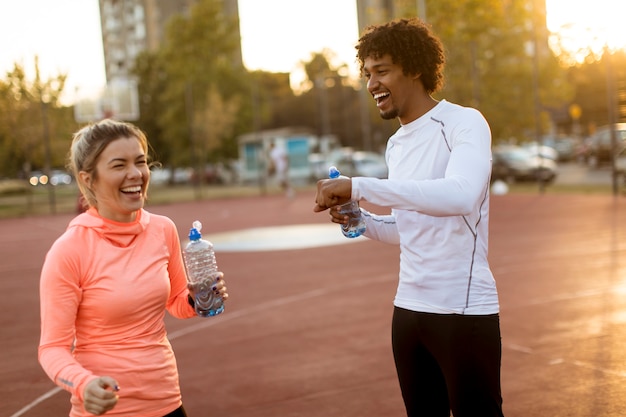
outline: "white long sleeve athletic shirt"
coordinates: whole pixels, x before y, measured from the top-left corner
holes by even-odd
[[[388,179],[357,177],[352,178],[352,198],[391,208],[390,215],[376,215],[363,210],[367,228],[365,236],[380,241],[400,245],[400,266],[399,279],[394,305],[408,310],[444,314],[494,314],[500,311],[495,281],[488,263],[489,186],[491,169],[491,133],[487,122],[477,110],[464,107],[442,100],[431,110],[411,123],[401,126],[388,141],[385,155],[388,167]]]

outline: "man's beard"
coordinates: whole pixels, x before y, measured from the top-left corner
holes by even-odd
[[[395,108],[391,110],[386,112],[381,111],[380,114],[381,118],[385,120],[389,120],[396,119],[398,116],[398,110]]]

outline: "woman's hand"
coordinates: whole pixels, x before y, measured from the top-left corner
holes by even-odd
[[[117,381],[110,377],[104,376],[95,379],[87,384],[83,393],[84,406],[85,410],[95,415],[101,415],[114,408],[118,401],[119,397],[117,394],[119,387]]]
[[[224,273],[220,272],[215,285],[214,286],[214,291],[221,296],[223,300],[229,299],[228,298],[227,288],[226,286],[223,277]]]
[[[225,286],[225,282],[223,278],[224,274],[222,272],[218,272],[218,275],[215,282],[211,288],[211,289],[215,294],[220,296],[224,300],[228,299],[227,287]],[[190,297],[194,299],[195,293],[195,289],[199,284],[188,283],[187,288],[188,288]],[[204,286],[205,284],[201,284]]]

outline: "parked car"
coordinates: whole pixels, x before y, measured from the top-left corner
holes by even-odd
[[[29,179],[29,183],[33,186],[43,185],[47,185],[49,181],[49,179],[47,175],[40,171],[33,171],[30,176]]]
[[[548,145],[542,144],[540,145],[536,142],[532,142],[521,146],[527,150],[531,153],[539,156],[557,161],[559,157],[558,151],[553,147]]]
[[[62,170],[53,170],[51,173],[50,178],[50,182],[53,186],[62,185],[68,185],[72,183],[72,176],[68,173]]]
[[[570,137],[557,137],[553,138],[551,137],[549,138],[544,138],[543,145],[548,146],[554,148],[557,152],[557,161],[559,162],[570,161],[576,158],[576,150],[580,140]]]
[[[587,160],[588,165],[594,168],[604,164],[611,163],[612,161],[613,150],[611,140],[611,125],[606,125],[597,129],[590,139]],[[616,135],[616,154],[622,150],[626,145],[626,123],[617,123],[613,125]]]
[[[354,177],[358,176],[363,177],[387,178],[388,170],[383,154],[367,151],[342,150],[327,156],[320,154],[311,154],[308,159],[311,172],[311,179],[313,182],[328,177],[328,167],[335,166],[344,175],[350,177]]]
[[[388,169],[383,155],[377,153],[366,151],[356,151],[340,158],[333,163],[340,171],[344,175],[351,177],[364,177],[387,178],[388,173]]]
[[[313,183],[317,182],[317,180],[327,178],[328,176],[329,162],[323,154],[317,153],[312,153],[308,156],[308,160],[310,169],[310,182]]]
[[[29,182],[32,186],[45,185],[50,184],[54,186],[64,185],[68,185],[72,183],[72,176],[66,172],[62,170],[58,169],[50,170],[50,176],[40,171],[33,171],[29,178]]]
[[[500,180],[509,183],[528,181],[543,181],[548,183],[554,181],[557,175],[557,162],[552,159],[543,157],[521,147],[515,146],[497,146],[492,151],[492,181]]]
[[[173,172],[172,169],[168,168],[160,167],[152,167],[151,170],[151,177],[150,181],[153,185],[162,184],[186,184],[192,181],[193,172],[193,168],[182,168],[184,167],[175,168]]]
[[[615,171],[618,180],[620,180],[623,185],[626,185],[626,146],[617,153],[615,160]]]

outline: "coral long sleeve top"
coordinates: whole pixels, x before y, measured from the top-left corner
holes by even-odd
[[[186,277],[177,230],[173,222],[168,218],[140,210],[134,223],[118,223],[100,217],[94,208],[73,219],[64,234],[55,241],[45,258],[40,280],[41,334],[39,350],[39,361],[47,375],[58,385],[72,394],[70,417],[90,415],[83,408],[83,392],[87,383],[100,376],[111,376],[120,383],[119,400],[115,408],[108,412],[106,416],[160,417],[176,409],[182,403],[175,357],[167,337],[164,320],[166,310],[172,315],[179,318],[195,317],[195,312],[189,304]]]

